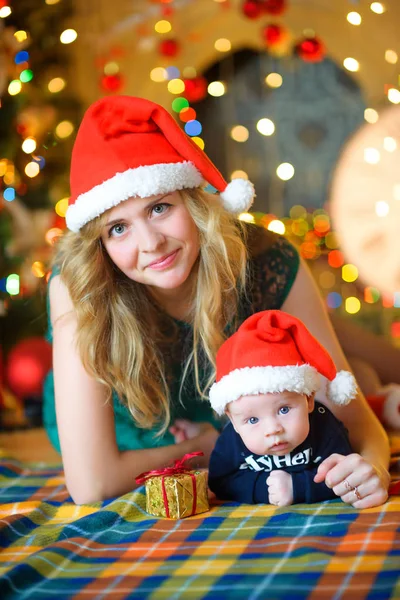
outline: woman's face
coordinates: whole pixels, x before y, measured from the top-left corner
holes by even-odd
[[[199,254],[199,236],[197,228],[178,191],[169,194],[153,196],[146,198],[132,198],[122,202],[117,206],[108,211],[106,220],[101,236],[103,244],[111,259],[128,278],[152,288],[156,294],[173,296],[186,283]]]

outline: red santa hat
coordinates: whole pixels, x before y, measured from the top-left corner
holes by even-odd
[[[357,388],[353,375],[349,372],[343,371],[337,372],[330,355],[311,334],[300,320],[282,311],[272,310],[256,313],[244,321],[235,334],[226,340],[219,350],[216,357],[217,368],[216,381],[210,389],[210,402],[214,410],[222,416],[227,404],[243,396],[287,391],[310,395],[318,390],[320,386],[319,374],[324,376],[329,380],[327,393],[332,402],[343,405],[347,404],[356,396]]]
[[[70,182],[71,186],[71,196],[65,220],[69,229],[76,232],[88,222],[123,201],[135,196],[142,197],[168,193],[186,188],[196,188],[206,181],[219,191],[224,207],[229,211],[238,213],[246,210],[251,206],[254,196],[254,187],[248,180],[236,179],[228,184],[208,157],[191,138],[187,136],[174,119],[162,106],[145,99],[127,96],[110,96],[98,100],[85,113],[77,135],[72,154]]]

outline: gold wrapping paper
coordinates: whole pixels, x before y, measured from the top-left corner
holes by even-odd
[[[175,474],[177,475],[159,476],[152,477],[146,481],[145,485],[146,497],[146,511],[152,515],[164,518],[168,518],[164,501],[162,486],[163,477],[168,502],[169,518],[174,519],[179,519],[191,516],[193,509],[193,503],[194,499],[192,477],[188,474]],[[198,514],[209,510],[209,506],[207,490],[207,471],[189,471],[195,476],[196,486],[196,507],[193,514]]]

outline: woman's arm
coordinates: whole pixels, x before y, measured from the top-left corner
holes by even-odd
[[[306,264],[301,261],[297,276],[290,292],[282,307],[283,310],[301,319],[310,331],[329,352],[338,370],[351,370],[337,339],[315,282]],[[352,447],[358,453],[380,472],[387,488],[388,482],[387,470],[390,454],[388,438],[383,428],[368,405],[363,395],[359,393],[355,399],[347,406],[337,406],[325,398],[320,398],[335,415],[347,427]]]
[[[207,463],[218,433],[211,427],[207,427],[197,436],[180,444],[157,448],[119,452],[116,440],[112,402],[107,402],[104,386],[93,379],[84,369],[74,341],[76,330],[76,318],[68,291],[58,275],[50,283],[50,310],[53,327],[53,359],[56,411],[61,450],[67,488],[74,501],[79,504],[94,502],[129,492],[136,487],[135,477],[144,471],[155,469],[165,465],[189,452],[202,450],[205,454],[202,465]]]
[[[331,313],[330,318],[341,346],[348,357],[353,357],[361,360],[371,365],[384,385],[392,383],[396,383],[400,384],[400,349],[395,347],[382,335],[377,335],[354,323],[348,318],[340,316],[336,313]]]

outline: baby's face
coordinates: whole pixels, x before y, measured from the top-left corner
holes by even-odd
[[[252,452],[259,455],[269,454],[282,456],[290,452],[305,440],[309,432],[309,421],[308,414],[314,409],[314,397],[291,392],[282,392],[243,396],[229,404],[226,411],[236,432],[240,435],[246,447]]]

